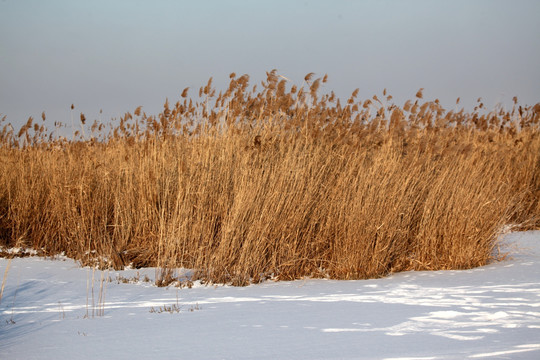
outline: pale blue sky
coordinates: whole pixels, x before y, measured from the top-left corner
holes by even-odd
[[[147,113],[156,114],[167,97],[174,103],[184,87],[191,86],[194,96],[212,75],[219,90],[227,85],[229,73],[250,74],[253,83],[265,77],[265,72],[275,68],[283,75],[301,85],[305,73],[314,72],[319,76],[329,73],[329,81],[322,91],[333,90],[344,99],[356,88],[360,88],[360,97],[364,99],[387,89],[399,106],[424,86],[426,99],[439,98],[447,108],[455,108],[455,99],[461,96],[464,105],[471,107],[480,96],[489,108],[500,102],[508,106],[515,94],[522,104],[540,103],[540,1],[455,0],[451,1],[374,0],[368,1],[152,1],[0,0],[0,113],[8,116],[8,120],[19,126],[30,116],[38,117],[45,110],[49,121],[69,122],[72,103],[91,120],[99,117],[99,110],[103,109],[102,120],[116,117],[141,105]]]

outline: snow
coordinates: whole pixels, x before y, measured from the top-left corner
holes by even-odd
[[[159,288],[143,280],[145,275],[154,279],[157,270],[153,269],[102,272],[80,267],[70,259],[50,260],[36,257],[0,259],[0,277],[7,274],[0,310],[0,359],[334,359],[540,359],[540,230],[507,234],[503,242],[511,255],[504,261],[465,271],[407,272],[380,279],[358,281],[306,280],[287,282],[267,282],[242,288],[225,286],[194,286],[190,288]],[[133,280],[128,283],[121,282],[122,278]]]

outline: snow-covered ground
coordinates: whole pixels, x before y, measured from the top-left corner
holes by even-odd
[[[139,271],[140,282],[124,283],[115,279],[136,277],[137,270],[113,271],[103,276],[112,278],[113,282],[101,282],[101,272],[79,267],[71,260],[47,260],[39,258],[0,259],[0,279],[9,263],[0,310],[0,359],[337,359],[540,359],[540,231],[508,234],[505,238],[511,256],[505,261],[466,271],[408,272],[382,279],[357,281],[310,280],[289,282],[268,282],[243,288],[229,287],[158,288],[142,280],[144,276],[155,277],[154,269]],[[101,283],[104,300],[99,300]],[[92,275],[94,284],[92,301]]]

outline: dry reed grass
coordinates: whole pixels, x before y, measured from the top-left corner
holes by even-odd
[[[200,89],[198,101],[188,97],[189,88],[182,91],[182,99],[172,107],[167,100],[160,115],[149,116],[139,108],[121,118],[117,125],[89,124],[82,113],[80,129],[70,141],[44,128],[31,118],[17,133],[5,121],[0,133],[0,243],[5,246],[27,246],[52,254],[62,252],[85,263],[97,261],[102,267],[159,266],[165,276],[177,267],[196,268],[199,279],[243,285],[267,278],[292,279],[308,276],[353,279],[384,276],[392,272],[407,270],[463,269],[482,265],[493,259],[497,235],[504,224],[520,224],[522,228],[540,227],[540,103],[528,108],[515,104],[511,111],[500,109],[482,113],[482,103],[471,112],[444,110],[437,101],[422,101],[422,91],[400,109],[384,91],[382,99],[357,100],[358,90],[343,104],[333,94],[319,95],[319,89],[328,77],[313,80],[314,74],[308,74],[302,87],[292,86],[274,71],[268,73],[260,91],[249,87],[249,77],[232,74],[229,88],[217,95],[211,80]]]

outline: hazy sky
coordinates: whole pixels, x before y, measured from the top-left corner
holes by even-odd
[[[323,91],[333,90],[344,99],[356,88],[360,88],[360,98],[364,99],[387,89],[399,106],[422,86],[427,99],[439,98],[445,107],[455,109],[455,98],[462,97],[464,106],[472,106],[480,96],[489,108],[500,102],[508,106],[515,94],[523,105],[540,103],[540,1],[455,0],[443,1],[376,0],[366,1],[253,1],[150,1],[0,0],[0,112],[18,127],[30,116],[38,117],[45,110],[49,121],[69,122],[71,103],[91,120],[98,118],[102,108],[102,120],[116,117],[141,105],[148,114],[157,114],[167,97],[175,103],[184,87],[192,87],[191,96],[212,76],[218,89],[226,88],[231,72],[250,75],[253,83],[265,77],[265,72],[275,68],[294,83],[301,84],[305,73],[314,72],[319,76],[330,75]]]

